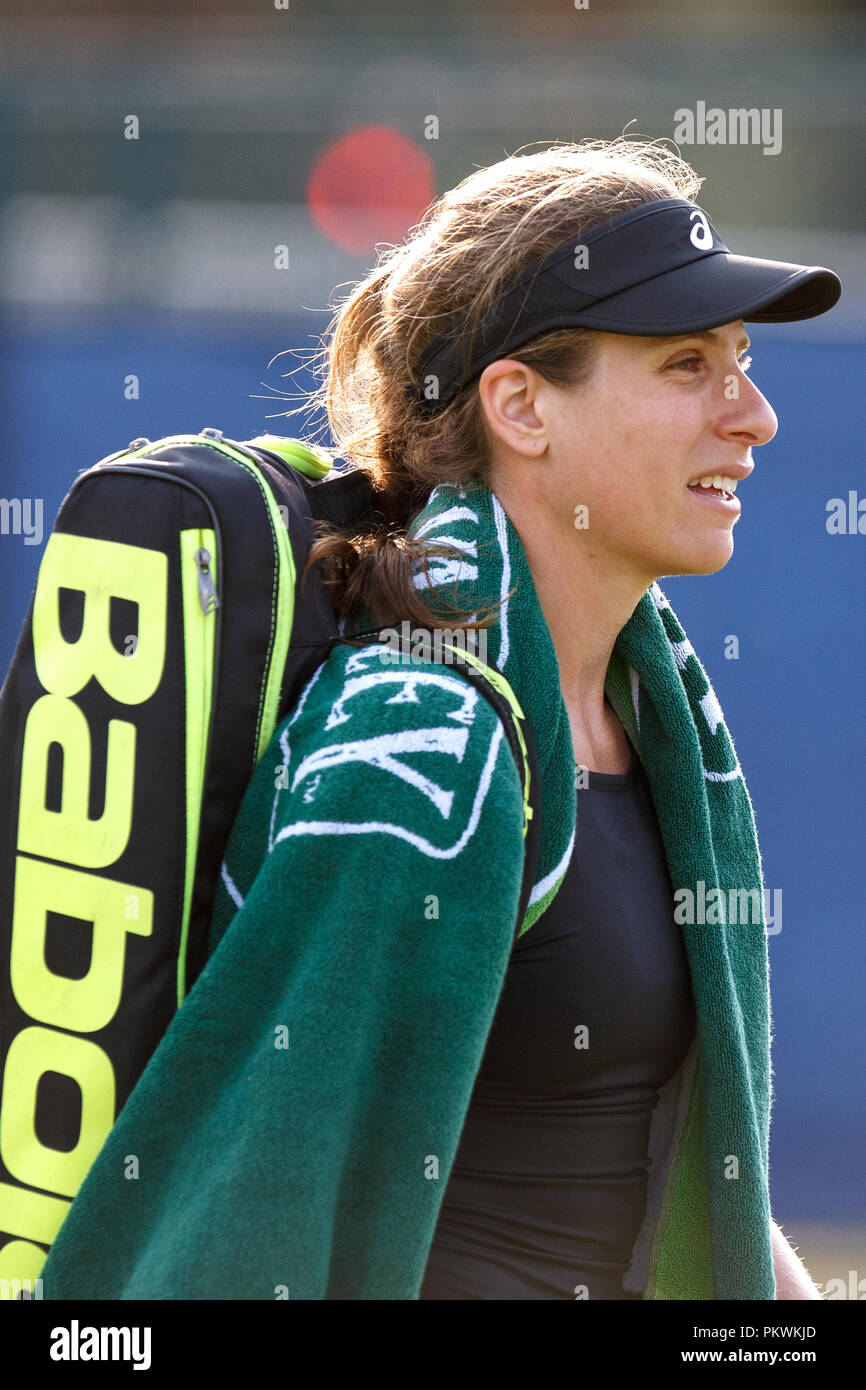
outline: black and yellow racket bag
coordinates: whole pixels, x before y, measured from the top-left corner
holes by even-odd
[[[152,1053],[205,964],[213,902],[228,836],[248,782],[274,732],[340,634],[325,585],[315,566],[299,588],[317,518],[357,532],[382,522],[366,473],[334,469],[323,450],[273,435],[238,444],[211,430],[135,442],[78,475],[64,499],[44,551],[34,591],[0,699],[0,1298],[17,1297],[33,1286],[72,1201]],[[468,661],[460,666],[500,713],[528,796],[539,784],[531,735],[507,698]],[[520,924],[525,912],[537,854],[539,817],[529,808]]]

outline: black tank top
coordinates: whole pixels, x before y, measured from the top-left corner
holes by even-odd
[[[660,1087],[677,1071],[694,1036],[696,1021],[688,962],[681,931],[674,919],[673,890],[646,774],[636,753],[626,774],[588,773],[588,786],[577,789],[577,842],[563,882],[551,905],[514,947],[437,1224],[419,1299],[627,1299],[622,1283],[645,1212],[648,1130]]]

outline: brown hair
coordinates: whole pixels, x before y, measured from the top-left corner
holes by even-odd
[[[379,262],[338,307],[327,330],[324,380],[307,404],[324,407],[337,448],[325,451],[333,458],[344,457],[368,473],[383,522],[375,531],[352,535],[320,521],[303,577],[318,562],[336,612],[352,626],[362,607],[382,626],[408,621],[425,629],[441,626],[442,619],[427,607],[413,581],[415,563],[455,552],[435,540],[409,540],[404,532],[438,483],[488,485],[490,454],[477,377],[431,419],[407,392],[417,382],[416,365],[427,347],[452,320],[477,325],[507,281],[564,242],[629,209],[667,197],[695,198],[703,181],[677,154],[659,144],[621,136],[618,140],[557,143],[529,155],[517,154],[474,172],[431,204],[407,240],[380,253]],[[578,386],[591,376],[601,335],[593,330],[571,328],[548,331],[508,355],[529,365],[556,386]],[[480,614],[454,608],[448,624],[469,629],[490,626],[501,599]]]

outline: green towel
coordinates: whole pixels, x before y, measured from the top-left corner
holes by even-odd
[[[497,715],[455,667],[342,645],[314,675],[259,763],[229,842],[213,921],[210,959],[145,1069],[70,1209],[42,1272],[45,1298],[415,1299],[420,1287],[440,1207],[513,945],[521,881],[523,841],[520,779]],[[651,1124],[647,1212],[624,1284],[649,1299],[774,1299],[767,1151],[771,1096],[768,967],[761,864],[750,797],[715,695],[667,600],[656,583],[643,596],[618,639],[606,686],[647,771],[674,888],[694,892],[698,911],[683,927],[697,1011],[697,1037],[679,1072],[663,1089]],[[415,580],[433,606],[439,593],[475,612],[517,586],[486,635],[486,659],[503,671],[536,733],[543,807],[539,859],[525,931],[553,899],[574,850],[577,806],[571,737],[555,652],[519,536],[495,495],[484,486],[434,488],[409,531],[451,543],[453,558],[430,561],[430,590],[420,569]],[[758,920],[723,922],[718,891],[755,890]]]

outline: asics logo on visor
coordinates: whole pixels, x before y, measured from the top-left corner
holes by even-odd
[[[704,213],[697,209],[690,214],[690,220],[695,224],[691,226],[689,237],[690,243],[700,250],[708,250],[712,248],[714,240],[712,230]]]

